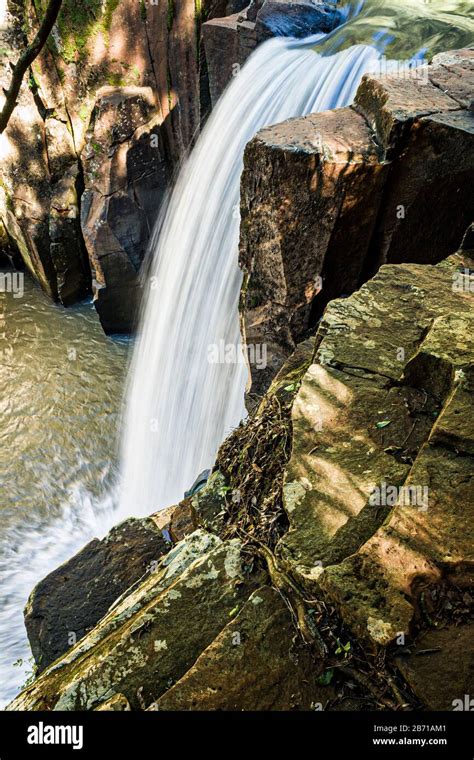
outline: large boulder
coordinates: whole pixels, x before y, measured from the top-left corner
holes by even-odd
[[[80,552],[40,581],[31,594],[25,610],[25,625],[38,672],[41,672],[86,634],[105,614],[114,601],[145,574],[169,549],[161,531],[151,519],[129,519],[116,527],[101,541],[95,539],[85,546]]]
[[[206,649],[264,579],[262,572],[249,577],[246,570],[239,540],[223,541],[216,536],[198,529],[177,545],[138,583],[119,599],[97,625],[64,656],[49,668],[10,705],[10,709],[31,710],[51,709],[62,710],[91,710],[118,694],[123,695],[133,709],[147,708],[186,673],[194,663],[201,652]]]
[[[328,700],[334,697],[334,692],[329,686],[323,687],[318,681],[321,665],[315,662],[308,648],[296,639],[290,611],[280,595],[276,590],[266,586],[255,591],[237,614],[198,658],[192,668],[170,689],[147,709],[152,710],[234,710],[312,710],[318,705],[323,709]]]
[[[252,368],[252,392],[261,393],[309,327],[313,303],[325,281],[324,298],[353,291],[359,282],[377,215],[388,168],[364,118],[349,107],[295,119],[261,130],[246,148],[241,186],[241,215],[240,264],[248,276],[243,296],[246,342],[251,345],[267,344],[267,366],[262,369]]]
[[[246,148],[241,187],[241,218],[240,261],[246,275],[241,302],[246,339],[253,344],[267,343],[269,360],[265,370],[252,369],[253,392],[261,393],[295,346],[316,323],[330,299],[353,292],[384,263],[420,262],[437,263],[458,248],[464,231],[474,216],[474,202],[471,188],[474,171],[474,122],[467,106],[474,83],[473,51],[453,51],[448,60],[439,56],[432,65],[416,70],[416,74],[370,75],[363,78],[353,107],[306,116],[261,130]]]

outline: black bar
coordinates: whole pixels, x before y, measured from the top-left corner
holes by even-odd
[[[225,757],[236,753],[246,760],[258,752],[255,738],[262,742],[267,760],[270,752],[287,753],[290,760],[302,754],[310,759],[347,757],[376,758],[427,758],[457,760],[474,760],[473,714],[469,712],[377,712],[251,713],[153,712],[147,713],[101,712],[73,713],[69,712],[25,713],[1,712],[0,717],[0,760],[14,760],[25,757],[91,758],[100,757],[112,760],[122,757],[138,760],[138,756],[162,757],[169,760],[171,753]],[[72,745],[44,743],[51,738],[75,742],[77,750]],[[49,727],[64,727],[59,734]],[[28,737],[31,741],[42,740],[43,744],[29,744]]]

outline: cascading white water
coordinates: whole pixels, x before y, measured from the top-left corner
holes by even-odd
[[[212,363],[208,360],[213,346],[235,347],[228,355],[241,356],[238,304],[242,276],[238,265],[239,205],[239,185],[245,145],[261,127],[293,117],[350,104],[363,73],[378,60],[379,54],[370,46],[356,46],[334,56],[321,57],[310,47],[323,38],[323,34],[308,40],[272,39],[257,50],[224,94],[180,174],[163,223],[156,236],[144,317],[131,371],[122,453],[123,471],[121,514],[145,514],[178,502],[202,469],[212,467],[218,447],[227,433],[245,417],[244,394],[248,373],[243,361]]]
[[[243,399],[247,375],[244,364],[209,364],[207,351],[212,344],[239,345],[238,307],[241,276],[237,261],[239,184],[244,146],[261,127],[290,117],[350,104],[363,73],[376,66],[381,53],[369,46],[356,46],[329,57],[320,57],[312,48],[323,35],[302,41],[280,38],[267,41],[251,57],[222,98],[179,177],[166,214],[154,237],[155,248],[143,321],[131,370],[122,453],[122,495],[119,503],[90,501],[80,488],[74,499],[65,505],[62,518],[27,526],[3,537],[0,549],[0,690],[0,705],[14,697],[24,679],[25,668],[12,668],[15,659],[30,657],[21,614],[33,585],[94,537],[104,535],[116,521],[131,515],[142,515],[177,502],[203,467],[210,467],[223,437],[245,414]]]

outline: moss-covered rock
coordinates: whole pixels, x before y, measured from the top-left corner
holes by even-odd
[[[300,710],[323,709],[328,701],[334,697],[334,691],[330,686],[324,687],[318,681],[322,662],[315,661],[310,651],[296,638],[290,611],[280,595],[276,590],[266,586],[255,591],[241,609],[197,660],[191,669],[149,709],[160,710]]]
[[[285,472],[284,502],[291,528],[278,545],[279,554],[303,584],[322,589],[357,635],[378,644],[387,644],[401,632],[408,634],[415,616],[419,584],[455,574],[457,583],[468,582],[469,574],[463,571],[472,561],[472,412],[473,313],[474,293],[456,286],[457,279],[473,265],[468,255],[461,252],[436,266],[405,265],[382,267],[377,276],[349,298],[331,302],[319,327],[317,356],[305,376],[293,407],[293,450]]]
[[[258,577],[246,578],[239,541],[222,542],[217,536],[197,531],[177,545],[145,579],[127,592],[112,608],[96,627],[63,657],[50,667],[10,705],[10,709],[45,709],[68,710],[93,709],[117,693],[123,694],[133,709],[148,706],[184,674],[246,600],[259,581]]]

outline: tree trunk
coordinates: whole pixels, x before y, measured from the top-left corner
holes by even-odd
[[[33,41],[26,49],[20,57],[13,70],[12,80],[8,91],[5,91],[6,100],[2,111],[0,115],[0,134],[3,133],[7,126],[17,102],[18,95],[20,90],[24,75],[43,48],[56,21],[62,5],[62,0],[50,0],[44,19]]]

